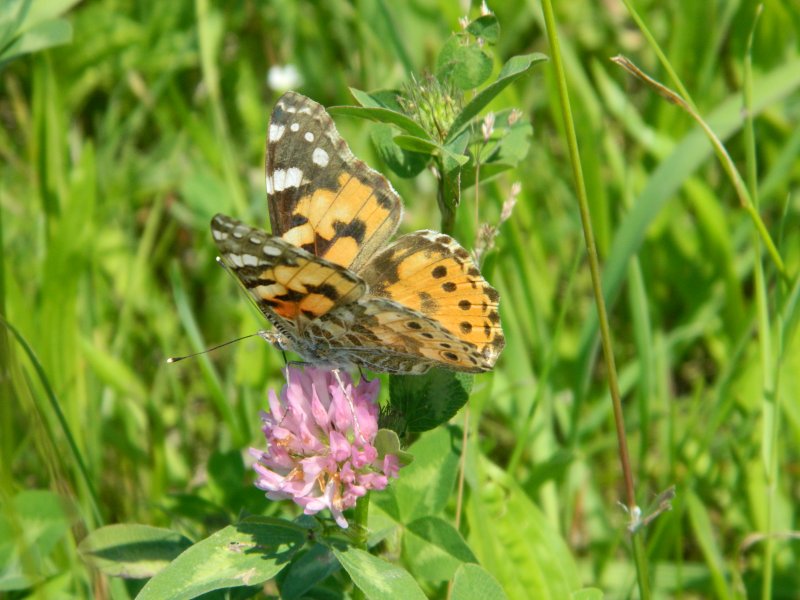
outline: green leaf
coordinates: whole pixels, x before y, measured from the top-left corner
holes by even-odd
[[[375,108],[383,108],[402,113],[402,108],[396,98],[401,94],[398,90],[381,90],[374,92],[366,92],[350,87],[349,90],[355,99],[362,107]]]
[[[521,162],[528,154],[533,133],[533,127],[528,119],[520,116],[511,126],[507,122],[512,111],[503,111],[496,115],[495,130],[501,132],[501,136],[497,143],[496,149],[492,153],[490,160],[515,164]]]
[[[0,515],[0,591],[19,590],[31,587],[36,583],[55,574],[48,558],[53,550],[69,531],[70,522],[62,500],[57,494],[46,490],[29,490],[18,493]]]
[[[495,132],[492,139],[494,146],[489,145],[487,150],[481,151],[480,178],[481,183],[485,183],[500,174],[518,165],[527,156],[530,146],[533,130],[531,123],[522,116],[511,125],[507,124],[512,110],[505,110],[496,114],[495,121]],[[473,160],[462,169],[462,192],[475,184],[475,165]],[[482,134],[476,132],[471,138],[471,142],[482,140]]]
[[[454,121],[448,133],[447,140],[452,139],[462,133],[472,119],[476,116],[505,88],[530,70],[536,64],[548,59],[545,55],[538,53],[515,56],[506,62],[496,80],[485,88],[468,103]]]
[[[58,18],[80,0],[4,0],[0,6],[0,63],[21,54],[49,47],[55,44],[71,41],[72,33],[71,24]],[[69,32],[68,39],[59,42],[67,28]]]
[[[106,575],[131,579],[139,579],[150,578],[163,569],[173,560],[191,545],[191,541],[180,533],[167,529],[137,524],[115,524],[98,529],[92,532],[80,543],[78,548],[84,559],[94,567]]]
[[[404,559],[413,573],[419,578],[432,581],[445,581],[450,579],[462,563],[474,563],[478,561],[459,532],[450,523],[439,517],[427,516],[408,523],[403,540],[403,549]]]
[[[377,505],[399,523],[405,524],[421,517],[440,514],[446,506],[455,483],[459,457],[454,447],[451,430],[446,428],[440,428],[422,436],[408,450],[414,457],[414,462],[403,469],[400,478],[393,482],[385,493],[371,495],[371,503]]]
[[[81,339],[82,352],[100,381],[136,402],[143,403],[147,397],[147,388],[140,378],[138,373],[126,361],[122,360],[107,348],[98,347],[86,339]]]
[[[481,566],[467,563],[460,566],[456,572],[453,582],[451,600],[507,600],[507,596],[495,578]]]
[[[265,517],[250,517],[235,526],[228,526],[187,549],[168,566],[151,579],[137,596],[138,600],[161,599],[167,600],[192,598],[210,591],[234,587],[258,585],[275,576],[306,541],[306,530],[293,523],[283,520]]]
[[[476,43],[466,43],[462,36],[454,35],[444,44],[438,57],[436,67],[436,76],[441,80],[449,79],[458,88],[464,90],[474,89],[486,81],[491,74],[492,68],[492,58]]]
[[[6,20],[7,16],[14,12],[14,4],[17,5],[16,9],[17,13],[15,17],[22,17],[18,30],[24,33],[42,22],[50,20],[62,15],[74,6],[80,2],[80,0],[35,0],[30,2],[27,0],[5,0],[6,6],[2,8],[3,13],[0,13],[0,24]]]
[[[444,145],[444,146],[449,152],[449,154],[445,154],[445,158],[451,155],[461,155],[465,153],[470,141],[470,133],[466,128],[457,136],[448,139]]]
[[[422,138],[429,139],[427,132],[411,118],[400,112],[384,108],[372,107],[342,106],[334,106],[327,109],[330,114],[352,116],[378,122],[391,124],[396,126],[410,134]]]
[[[401,449],[400,441],[396,432],[388,429],[380,429],[377,433],[373,443],[378,453],[378,457],[381,459],[388,454],[392,454],[398,457],[401,465],[406,466],[413,461],[413,455]]]
[[[386,165],[394,172],[401,177],[406,178],[414,177],[424,170],[430,159],[429,155],[407,150],[400,147],[394,140],[395,131],[392,126],[384,123],[379,123],[372,128],[370,134],[378,154]]]
[[[466,506],[466,513],[470,523],[490,523],[492,527],[472,527],[467,541],[481,563],[500,583],[510,598],[528,599],[532,596],[546,598],[568,598],[573,591],[580,589],[581,581],[576,565],[567,545],[542,512],[519,486],[513,478],[486,459],[482,459],[480,471],[484,479],[474,484]]]
[[[368,598],[376,600],[383,600],[387,598],[402,598],[406,600],[425,600],[426,597],[412,576],[402,568],[370,554],[362,550],[350,547],[345,551],[334,549],[333,551],[340,563],[349,574],[353,582]]]
[[[10,45],[6,46],[0,55],[0,64],[22,55],[39,51],[51,47],[71,42],[73,33],[71,24],[66,19],[55,19],[39,23],[15,39]]]
[[[601,600],[604,598],[604,594],[602,590],[598,588],[590,587],[592,588],[584,588],[580,590],[573,592],[571,596],[571,600]]]
[[[463,154],[454,154],[448,148],[431,141],[417,137],[408,135],[398,135],[393,138],[393,142],[398,146],[404,150],[429,155],[446,157],[453,163],[459,166],[463,165],[469,161],[469,157]]]
[[[230,521],[224,508],[212,501],[197,494],[183,493],[171,494],[164,499],[163,506],[165,511],[174,519],[185,519],[208,523],[219,523],[221,526]]]
[[[708,508],[692,490],[688,489],[685,492],[685,501],[690,524],[700,551],[704,556],[714,588],[716,597],[725,598],[732,598],[736,596],[727,575],[727,566],[723,550],[718,540],[718,533],[715,528],[712,517]]]
[[[440,146],[434,142],[428,139],[425,139],[410,135],[398,135],[393,140],[400,148],[420,153],[424,153],[430,155],[437,155],[440,151]]]
[[[404,417],[405,429],[410,432],[420,432],[430,430],[447,421],[467,402],[472,385],[473,378],[470,374],[457,373],[441,369],[433,369],[424,375],[397,375],[390,377],[390,405],[393,412]]]
[[[500,32],[500,28],[498,18],[493,14],[488,14],[480,17],[474,20],[467,26],[466,30],[471,34],[482,39],[491,44],[496,44],[499,38]]]
[[[208,487],[211,492],[210,499],[217,502],[221,506],[236,510],[247,509],[259,511],[259,506],[263,506],[263,492],[252,485],[240,450],[214,451],[208,460]],[[251,506],[255,500],[256,506]]]
[[[279,587],[282,600],[291,600],[302,597],[309,590],[318,583],[323,581],[329,576],[339,570],[340,565],[330,549],[320,544],[316,544],[292,562],[289,567],[279,578]]]

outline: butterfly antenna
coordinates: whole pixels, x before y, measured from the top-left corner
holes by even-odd
[[[202,351],[183,356],[173,357],[167,358],[166,362],[169,364],[175,363],[183,360],[189,358],[204,354],[220,348],[254,336],[261,336],[265,331],[259,331],[255,333],[250,334],[231,340],[225,342],[209,348]]]

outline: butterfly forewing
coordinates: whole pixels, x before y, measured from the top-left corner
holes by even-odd
[[[225,263],[234,273],[254,299],[262,312],[271,320],[276,316],[283,320],[294,323],[294,329],[302,329],[307,321],[319,318],[341,304],[347,304],[360,298],[366,291],[365,283],[353,273],[339,266],[319,258],[283,240],[223,215],[216,215],[212,221],[212,232]]]
[[[270,217],[274,235],[281,236],[287,241],[329,261],[357,271],[375,251],[384,245],[394,233],[402,215],[402,205],[399,197],[385,178],[355,157],[337,131],[331,118],[321,105],[297,93],[289,92],[280,98],[272,114],[267,143],[266,176]]]

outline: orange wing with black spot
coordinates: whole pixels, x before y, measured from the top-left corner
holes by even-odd
[[[317,256],[357,272],[377,250],[384,246],[394,233],[402,216],[402,205],[399,197],[386,179],[354,156],[337,131],[331,118],[321,105],[297,93],[288,92],[279,99],[271,116],[267,144],[266,177],[270,218],[274,235]]]
[[[472,354],[468,351],[456,352],[447,346],[448,340],[440,340],[441,334],[426,336],[423,330],[418,337],[422,342],[418,353],[447,367],[463,370],[486,370],[492,367],[505,343],[498,310],[499,296],[496,290],[487,283],[467,252],[451,237],[434,231],[424,230],[403,236],[374,256],[359,274],[369,286],[369,296],[386,298],[413,311],[420,313],[437,324],[439,330],[466,344],[465,349],[472,346],[482,359],[478,368],[468,360]],[[426,329],[426,324],[412,321],[407,322],[407,331]]]

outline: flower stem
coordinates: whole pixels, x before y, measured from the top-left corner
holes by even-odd
[[[354,511],[354,528],[357,533],[356,540],[356,547],[363,550],[367,551],[367,525],[369,508],[370,492],[368,492],[357,501]],[[365,600],[366,596],[362,590],[354,584],[352,592],[352,596],[353,600]]]
[[[356,528],[358,533],[357,541],[357,545],[360,549],[367,550],[367,527],[370,493],[368,493],[357,501],[354,511],[355,519],[354,519]]]
[[[622,407],[610,331],[602,287],[599,262],[597,254],[586,189],[579,156],[577,139],[564,69],[560,52],[560,47],[553,8],[551,0],[543,0],[542,5],[550,48],[558,89],[560,104],[573,172],[577,197],[589,262],[594,295],[596,302],[603,350],[608,376],[608,385],[612,401],[619,453],[624,482],[625,503],[632,512],[636,506],[633,478],[627,444]],[[645,600],[650,598],[645,549],[638,533],[632,532],[633,542],[632,546],[639,587],[640,597]]]

